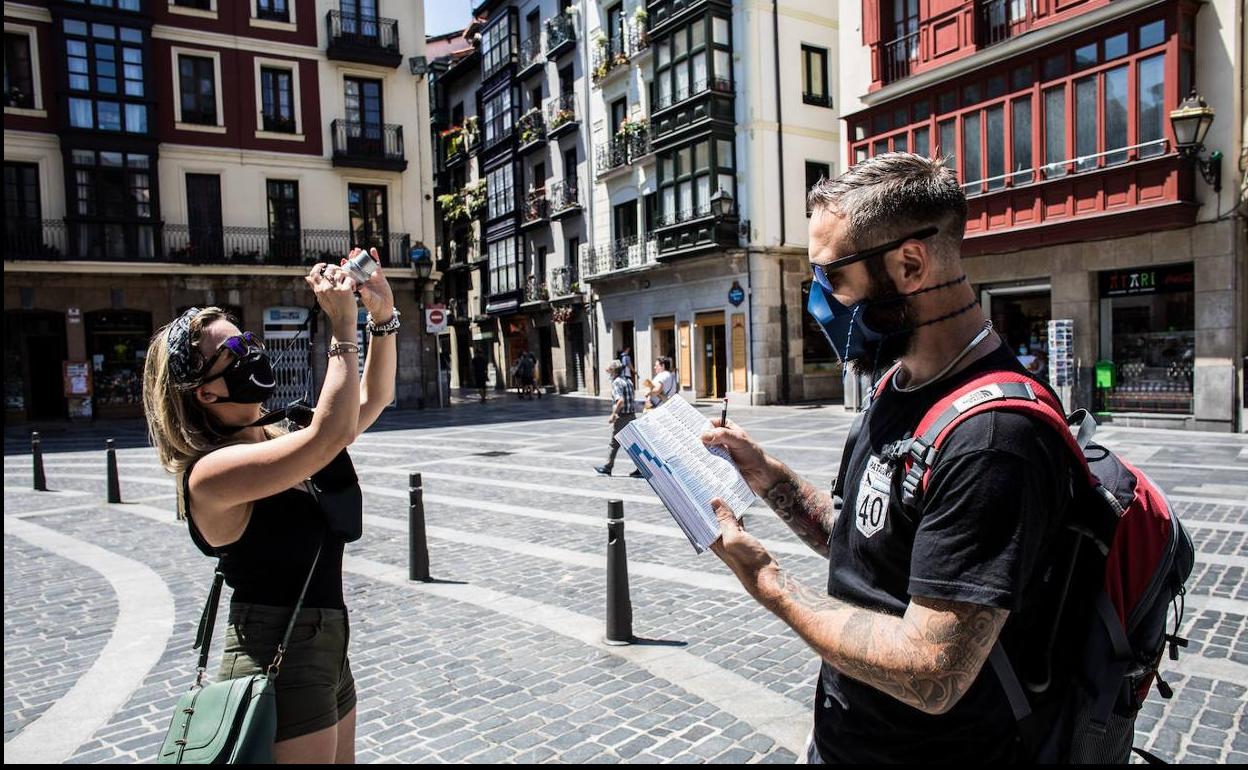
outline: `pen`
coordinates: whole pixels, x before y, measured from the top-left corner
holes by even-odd
[[[728,399],[725,397],[721,414],[721,427],[727,427],[727,417]]]

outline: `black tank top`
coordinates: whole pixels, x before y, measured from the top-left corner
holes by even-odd
[[[320,542],[324,544],[304,600],[304,607],[345,609],[342,587],[342,563],[344,544],[335,537],[327,537],[324,515],[311,493],[300,489],[289,489],[254,502],[250,519],[242,535],[233,543],[216,549],[204,539],[194,522],[189,506],[189,471],[183,475],[183,497],[191,537],[200,551],[209,556],[220,556],[226,584],[234,590],[231,602],[250,603],[283,607],[294,607]]]

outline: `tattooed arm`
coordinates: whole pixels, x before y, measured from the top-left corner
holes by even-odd
[[[760,542],[741,529],[732,512],[719,501],[714,501],[723,536],[711,547],[757,600],[796,631],[825,660],[836,669],[928,714],[943,714],[953,707],[976,679],[1007,618],[1008,611],[965,603],[913,598],[903,617],[859,608],[806,587],[780,568]]]
[[[768,488],[763,496],[769,506],[777,515],[806,545],[825,558],[829,556],[829,539],[838,512],[829,494],[818,489],[786,467],[777,463],[782,470],[777,470],[777,480]]]
[[[991,650],[1008,615],[1008,611],[972,604],[914,597],[902,618],[856,607],[803,586],[791,574],[778,569],[778,590],[764,605],[791,626],[825,661],[844,673],[926,713],[943,714],[953,707],[975,681]]]
[[[828,558],[828,540],[835,520],[836,510],[829,494],[815,488],[782,463],[764,452],[760,445],[735,423],[722,427],[718,418],[712,421],[713,428],[702,436],[704,443],[722,447],[728,451],[752,490],[761,497],[794,532],[800,539],[821,556]]]

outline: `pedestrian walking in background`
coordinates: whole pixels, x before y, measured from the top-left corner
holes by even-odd
[[[266,415],[261,406],[277,386],[270,359],[257,337],[242,332],[221,308],[192,308],[157,332],[150,343],[144,369],[144,406],[150,436],[163,466],[178,478],[178,515],[187,521],[192,540],[205,555],[217,557],[224,580],[233,590],[219,681],[276,671],[276,733],[273,756],[280,763],[354,763],[355,755],[356,691],[348,658],[348,620],[342,587],[343,538],[318,493],[318,473],[345,458],[344,449],[375,421],[393,397],[397,359],[394,333],[399,325],[390,288],[380,268],[361,285],[342,267],[317,263],[305,278],[330,322],[331,337],[325,378],[309,426],[289,433],[275,426],[285,411]],[[362,383],[356,341],[356,290],[367,309],[371,340]],[[289,626],[290,646],[280,648]]]
[[[636,372],[634,367],[631,346],[625,346],[622,350],[619,356],[619,361],[622,367],[622,375],[635,385],[636,379]]]
[[[649,383],[646,387],[646,410],[655,408],[673,396],[678,390],[675,376],[671,369],[671,359],[667,357],[659,357],[654,363],[654,376],[643,383]]]
[[[481,349],[474,348],[471,364],[474,383],[478,390],[481,403],[485,403],[487,399],[488,375],[488,360]]]
[[[519,398],[527,400],[532,398],[534,360],[528,351],[522,351],[518,356],[512,368],[513,383],[517,389],[517,394]]]
[[[595,468],[598,474],[611,476],[620,445],[614,436],[625,426],[634,420],[636,416],[635,392],[632,382],[623,375],[623,366],[620,360],[614,360],[606,367],[606,371],[612,379],[612,389],[613,405],[609,422],[612,426],[612,438],[610,443],[609,456],[606,463]],[[644,477],[639,469],[635,469],[629,476],[636,478]]]

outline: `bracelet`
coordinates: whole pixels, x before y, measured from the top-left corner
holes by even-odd
[[[371,336],[384,336],[396,333],[400,327],[400,313],[396,308],[392,308],[392,318],[383,324],[376,324],[371,313],[367,314],[367,330]]]
[[[358,344],[352,343],[345,343],[339,342],[330,346],[326,357],[331,358],[348,354],[358,354],[360,349]]]

